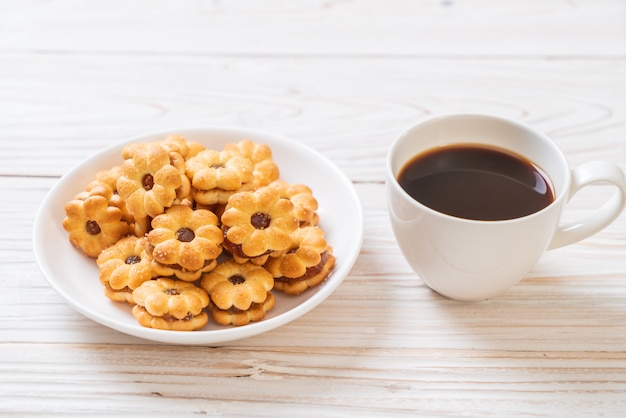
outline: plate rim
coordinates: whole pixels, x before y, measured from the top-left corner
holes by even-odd
[[[317,307],[335,291],[350,273],[361,251],[364,235],[364,217],[362,205],[353,183],[344,172],[322,153],[311,147],[284,136],[257,129],[224,125],[196,125],[176,128],[158,129],[127,137],[106,146],[88,155],[63,174],[48,191],[40,204],[35,217],[32,235],[35,260],[47,282],[69,305],[84,316],[100,324],[117,331],[136,338],[169,344],[190,345],[217,345],[259,335],[282,326],[297,319]],[[345,186],[355,207],[354,218],[359,227],[357,231],[352,231],[350,240],[354,242],[345,258],[341,259],[341,270],[330,273],[343,275],[329,282],[324,282],[320,289],[303,302],[276,316],[238,327],[233,326],[210,330],[185,332],[147,328],[137,324],[120,323],[90,309],[64,290],[45,259],[41,235],[44,226],[46,211],[51,200],[63,189],[63,185],[78,171],[114,150],[121,150],[123,146],[130,143],[151,140],[156,136],[164,137],[171,134],[179,134],[185,137],[185,133],[204,131],[214,134],[226,133],[261,138],[271,138],[271,141],[312,154],[329,168],[333,170],[333,176],[338,177]]]

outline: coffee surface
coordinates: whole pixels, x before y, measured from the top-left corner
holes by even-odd
[[[490,221],[512,219],[532,214],[548,206],[554,199],[553,188],[547,176],[532,162],[522,157],[494,148],[477,145],[451,145],[433,149],[417,155],[404,166],[398,176],[399,185],[416,200],[437,211],[461,218]]]

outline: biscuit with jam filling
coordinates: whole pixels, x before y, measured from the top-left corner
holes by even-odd
[[[141,326],[166,330],[191,331],[200,329],[208,323],[208,316],[204,309],[209,304],[209,298],[206,292],[192,283],[168,278],[159,277],[155,279],[144,282],[132,292],[132,298],[136,304],[131,311]]]
[[[165,208],[172,206],[177,199],[182,199],[188,195],[190,190],[190,184],[184,173],[184,159],[178,154],[168,151],[157,143],[134,147],[132,157],[123,161],[121,168],[121,174],[116,184],[119,195],[125,200],[130,211],[137,220],[152,218],[164,212]]]
[[[125,145],[122,150],[121,154],[124,159],[130,159],[139,148],[145,148],[151,144],[155,144],[161,146],[169,152],[176,152],[186,159],[194,156],[199,152],[205,149],[204,145],[194,141],[189,141],[181,135],[173,133],[167,136],[163,139],[147,143],[138,142]]]
[[[78,198],[67,202],[64,208],[66,215],[62,223],[63,227],[68,233],[70,242],[76,247],[82,250],[87,256],[95,258],[105,249],[116,243],[120,239],[128,234],[130,225],[122,220],[122,213],[120,209],[109,205],[108,199],[101,194],[87,195],[84,199]]]
[[[239,192],[230,197],[226,208],[221,217],[222,227],[225,236],[223,245],[232,253],[235,260],[239,262],[251,261],[257,264],[263,264],[270,255],[275,256],[287,250],[291,243],[290,234],[298,228],[299,223],[293,212],[293,204],[287,199],[281,198],[277,190],[266,186],[254,191]]]
[[[132,291],[138,287],[144,282],[152,279],[155,275],[151,267],[151,258],[147,250],[147,243],[144,237],[129,236],[121,239],[110,247],[102,251],[98,257],[96,263],[99,269],[99,278],[105,289],[105,295],[114,301],[123,302],[134,303],[132,299]]]
[[[263,319],[266,315],[275,305],[276,301],[272,292],[268,292],[266,300],[261,303],[253,303],[248,310],[241,310],[234,308],[223,310],[216,307],[211,301],[208,308],[214,321],[221,325],[228,325],[241,326],[246,325],[252,322],[257,322]]]
[[[187,281],[193,281],[199,278],[202,273],[212,270],[217,264],[217,258],[222,252],[223,233],[218,225],[218,218],[213,212],[203,209],[195,209],[182,205],[176,205],[167,209],[164,214],[159,215],[152,220],[152,230],[147,234],[147,239],[152,249],[152,269],[160,275],[167,276],[174,275],[180,279]]]
[[[321,283],[327,278],[335,264],[335,258],[332,254],[332,250],[328,245],[322,229],[316,226],[301,227],[291,234],[292,242],[289,250],[283,255],[268,260],[264,267],[274,277],[276,289],[288,294],[298,294]]]
[[[330,247],[328,250],[321,254],[321,259],[319,264],[315,266],[307,268],[305,275],[295,278],[290,278],[286,276],[275,278],[275,289],[288,294],[296,295],[301,293],[322,283],[330,274],[335,264],[336,260]]]
[[[270,147],[264,144],[256,143],[246,139],[235,143],[230,143],[225,145],[224,150],[238,153],[251,160],[253,164],[253,176],[252,183],[253,189],[268,185],[279,178],[279,169],[272,157],[272,153]]]
[[[319,217],[317,213],[318,207],[318,202],[314,196],[312,190],[307,186],[303,184],[291,184],[281,180],[277,180],[268,185],[277,189],[281,198],[289,199],[294,204],[294,213],[302,227],[310,225],[317,225],[319,221]]]
[[[213,271],[203,275],[200,285],[209,295],[211,303],[209,308],[215,321],[221,324],[245,325],[251,321],[257,321],[263,318],[266,312],[273,306],[272,297],[270,292],[274,283],[272,276],[262,267],[249,263],[238,263],[231,259],[229,259],[218,265]]]
[[[121,174],[121,166],[117,165],[108,169],[98,171],[91,182],[87,186],[86,190],[89,191],[93,188],[99,186],[106,186],[113,194],[117,190],[116,186],[117,180]]]
[[[118,207],[122,212],[122,219],[130,225],[133,232],[135,227],[135,221],[134,217],[128,208],[124,199],[119,196],[117,189],[117,181],[121,175],[121,166],[118,165],[106,170],[101,170],[97,172],[94,179],[87,185],[85,193],[92,195],[93,194],[99,194],[108,198],[110,206]]]
[[[170,152],[174,152],[180,155],[185,159],[189,157],[191,150],[190,143],[182,136],[178,134],[171,134],[166,137],[157,143]]]
[[[253,164],[251,160],[237,153],[225,151],[219,151],[207,149],[188,159],[186,163],[186,175],[190,179],[193,190],[193,199],[197,202],[206,205],[225,204],[231,195],[250,183],[253,178]]]

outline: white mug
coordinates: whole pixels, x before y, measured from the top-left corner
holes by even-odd
[[[564,155],[548,137],[522,124],[493,116],[469,114],[458,114],[432,118],[407,130],[396,139],[388,152],[386,172],[387,199],[390,218],[395,236],[403,255],[412,268],[431,289],[448,298],[464,301],[479,301],[499,295],[524,278],[545,251],[574,243],[595,234],[615,220],[626,206],[626,185],[623,171],[615,164],[604,161],[589,162],[571,169]],[[429,208],[411,197],[399,184],[398,176],[403,167],[417,155],[427,150],[450,144],[477,144],[505,149],[522,156],[533,162],[547,174],[554,189],[554,200],[547,207],[529,215],[507,220],[486,221],[466,219],[448,215]],[[568,200],[583,187],[597,183],[615,185],[615,192],[605,203],[582,219],[564,224],[561,218],[564,207]]]

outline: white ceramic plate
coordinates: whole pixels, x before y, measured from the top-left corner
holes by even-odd
[[[61,178],[42,203],[34,225],[34,251],[39,266],[52,287],[76,309],[84,315],[106,326],[127,334],[159,342],[178,344],[218,344],[256,335],[279,327],[305,314],[325,300],[340,284],[348,274],[359,254],[363,237],[363,215],[359,199],[350,180],[326,158],[316,151],[291,140],[265,133],[246,129],[216,127],[173,130],[151,133],[135,137],[105,149],[82,162]],[[289,296],[275,291],[276,305],[262,321],[239,327],[216,326],[211,319],[206,327],[199,331],[185,332],[150,329],[140,326],[133,317],[127,304],[110,301],[103,293],[95,260],[87,257],[69,243],[67,234],[61,223],[65,216],[64,205],[76,194],[82,191],[98,170],[107,169],[122,163],[120,152],[124,144],[131,142],[148,142],[162,139],[170,133],[179,133],[189,140],[201,142],[208,148],[221,150],[225,143],[247,139],[270,146],[275,160],[280,169],[281,179],[293,183],[302,183],[310,186],[319,204],[320,224],[337,260],[334,270],[324,283],[297,296]]]

